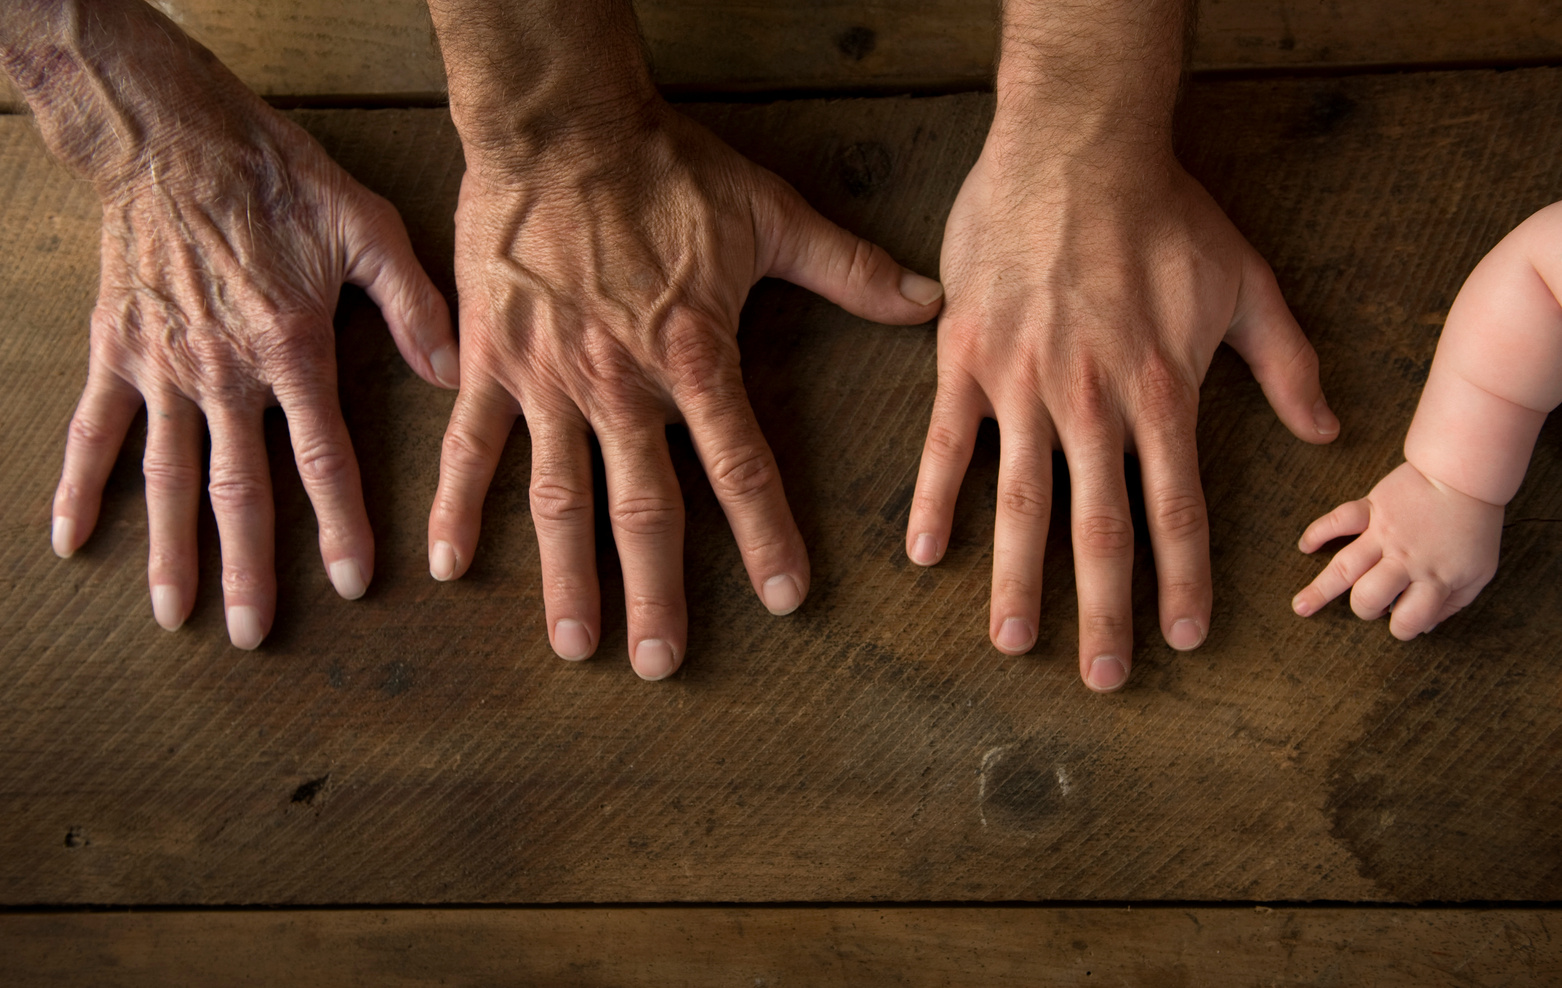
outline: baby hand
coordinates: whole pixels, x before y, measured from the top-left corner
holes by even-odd
[[[1407,641],[1433,627],[1471,602],[1496,572],[1504,508],[1466,495],[1424,475],[1407,461],[1382,479],[1364,499],[1348,502],[1313,522],[1300,538],[1299,549],[1310,554],[1337,537],[1360,535],[1338,553],[1321,574],[1292,600],[1296,614],[1309,617],[1351,586],[1351,606],[1358,617],[1373,621],[1392,607],[1390,630],[1395,637]]]

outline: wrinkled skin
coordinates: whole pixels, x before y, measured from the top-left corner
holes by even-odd
[[[683,505],[664,432],[669,423],[683,422],[729,520],[757,594],[772,613],[787,614],[801,604],[810,584],[807,552],[789,510],[774,458],[745,396],[735,338],[740,310],[751,285],[767,274],[800,283],[866,318],[908,325],[934,317],[942,293],[937,283],[902,270],[884,251],[824,221],[782,180],[747,160],[654,97],[605,125],[563,137],[536,155],[506,154],[503,140],[469,148],[456,219],[463,383],[443,444],[440,481],[429,523],[430,568],[436,579],[458,578],[469,567],[477,546],[482,502],[515,418],[523,414],[532,439],[531,510],[539,544],[550,641],[560,657],[582,660],[600,644],[600,599],[595,562],[590,435],[599,441],[606,472],[609,516],[624,574],[631,663],[640,676],[656,680],[674,673],[686,654],[687,610],[683,587]]]
[[[1119,689],[1128,679],[1132,645],[1130,586],[1134,539],[1123,467],[1125,450],[1139,456],[1158,578],[1161,632],[1175,649],[1196,648],[1208,633],[1212,603],[1207,520],[1195,444],[1198,390],[1217,346],[1226,340],[1248,361],[1283,423],[1306,442],[1329,442],[1339,429],[1319,390],[1317,357],[1287,309],[1270,269],[1169,152],[1146,154],[1111,145],[1105,155],[1049,155],[996,125],[947,218],[941,271],[948,297],[939,324],[939,383],[908,528],[906,550],[915,563],[932,566],[947,550],[955,501],[983,417],[998,420],[1001,444],[990,621],[992,644],[1009,655],[1027,652],[1037,643],[1043,555],[1050,514],[1052,450],[1062,449],[1070,466],[1072,536],[1078,592],[1080,673],[1098,692]]]
[[[301,477],[317,513],[321,554],[339,594],[361,596],[373,574],[374,545],[362,498],[357,464],[337,399],[333,314],[342,282],[361,285],[380,306],[403,355],[422,378],[454,388],[459,364],[444,302],[416,261],[402,223],[391,206],[353,181],[307,134],[248,93],[230,91],[162,113],[156,128],[142,131],[145,149],[132,168],[97,182],[104,196],[101,287],[92,320],[89,377],[69,431],[63,474],[54,502],[54,548],[68,556],[87,538],[97,519],[102,489],[135,412],[144,401],[149,415],[144,465],[150,529],[149,579],[156,619],[166,628],[177,629],[190,613],[197,585],[196,528],[203,428],[211,434],[209,494],[220,532],[226,621],[234,645],[253,649],[269,631],[275,610],[273,503],[260,417],[266,406],[280,403],[287,419]]]

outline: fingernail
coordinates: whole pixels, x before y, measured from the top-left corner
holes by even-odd
[[[453,389],[459,387],[459,356],[455,345],[447,345],[434,351],[430,356],[430,362],[436,378],[445,387]]]
[[[362,597],[366,591],[367,583],[362,568],[355,560],[346,559],[330,564],[328,569],[331,581],[342,598],[353,600]]]
[[[1203,642],[1205,633],[1201,625],[1193,619],[1180,619],[1174,623],[1168,636],[1168,642],[1175,649],[1184,651],[1194,649]]]
[[[258,609],[251,606],[238,605],[227,608],[226,619],[231,642],[236,647],[247,650],[252,650],[258,647],[264,637]]]
[[[927,306],[944,295],[944,288],[938,281],[920,275],[906,269],[900,278],[899,289],[903,297],[920,306]]]
[[[75,538],[76,525],[74,519],[66,516],[54,516],[52,524],[51,539],[53,549],[60,558],[69,558],[76,549]]]
[[[587,658],[594,650],[590,635],[582,622],[574,619],[561,619],[554,624],[553,646],[557,655],[566,660],[577,661]]]
[[[938,542],[931,534],[923,533],[917,536],[914,542],[911,554],[912,561],[921,566],[932,566],[938,561]]]
[[[638,643],[634,654],[632,664],[637,674],[642,678],[649,681],[661,680],[672,674],[676,668],[676,659],[672,649],[667,642],[657,639],[646,639]]]
[[[1018,618],[1007,618],[1001,625],[995,644],[1003,651],[1017,653],[1028,651],[1034,643],[1036,635],[1027,622]]]
[[[1320,396],[1313,408],[1313,418],[1317,432],[1323,436],[1336,436],[1340,430],[1340,422],[1329,407],[1324,397]]]
[[[1298,616],[1306,617],[1314,613],[1314,609],[1309,601],[1305,600],[1303,596],[1300,594],[1293,598],[1292,605],[1293,610]]]
[[[1112,655],[1097,656],[1092,662],[1087,679],[1087,685],[1092,689],[1099,692],[1110,692],[1121,688],[1127,680],[1127,670],[1122,661]]]
[[[182,625],[184,618],[180,594],[176,587],[169,585],[159,585],[151,587],[151,594],[155,620],[164,630],[175,631]]]
[[[802,591],[797,581],[787,575],[776,575],[766,580],[761,590],[762,602],[772,614],[778,616],[790,614],[799,607],[803,599]]]
[[[436,541],[430,553],[430,572],[432,577],[439,581],[449,581],[455,577],[456,558],[453,548],[447,541]]]

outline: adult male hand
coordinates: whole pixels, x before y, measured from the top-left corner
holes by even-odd
[[[0,65],[22,89],[53,152],[96,187],[103,201],[101,292],[92,319],[88,379],[69,430],[63,473],[53,504],[54,551],[68,557],[86,540],[97,520],[103,488],[138,406],[148,406],[148,432],[144,462],[150,533],[149,579],[155,618],[165,629],[178,629],[194,604],[197,579],[196,535],[203,419],[211,435],[209,494],[221,537],[225,609],[230,639],[241,648],[255,648],[271,628],[275,607],[273,508],[261,417],[266,405],[282,404],[301,477],[317,513],[321,555],[338,594],[361,597],[373,573],[374,547],[353,450],[338,403],[332,314],[343,281],[362,286],[380,306],[403,356],[425,380],[455,388],[460,370],[445,304],[415,259],[404,227],[391,205],[354,182],[304,131],[272,110],[170,21],[138,0],[11,0],[0,17]]]
[[[590,436],[599,441],[606,473],[608,510],[624,576],[631,664],[647,680],[671,676],[685,656],[687,621],[682,569],[683,507],[664,432],[669,423],[684,421],[738,543],[754,589],[771,613],[787,614],[799,606],[809,589],[809,564],[773,459],[745,395],[735,339],[740,309],[751,285],[767,274],[795,282],[866,318],[903,325],[936,316],[942,293],[938,283],[900,268],[883,250],[825,221],[783,182],[666,105],[652,86],[630,6],[625,0],[534,0],[523,5],[480,0],[430,0],[450,80],[451,107],[468,162],[456,218],[463,384],[446,435],[429,529],[430,569],[438,580],[464,574],[476,550],[483,499],[516,416],[524,415],[532,440],[531,510],[539,544],[548,630],[554,650],[567,660],[588,658],[600,644],[600,601],[595,562]]]
[[[1122,462],[1125,450],[1138,454],[1158,579],[1161,632],[1174,649],[1194,649],[1208,634],[1212,602],[1207,520],[1194,445],[1198,387],[1222,338],[1245,357],[1283,423],[1306,442],[1328,442],[1340,429],[1319,388],[1317,357],[1288,311],[1269,268],[1171,153],[1171,117],[1181,66],[1187,0],[1111,0],[1086,7],[1043,0],[1012,0],[1006,3],[995,118],[986,142],[948,217],[940,271],[949,292],[938,336],[939,384],[908,527],[907,550],[913,562],[932,566],[947,549],[954,504],[983,416],[998,419],[1001,447],[989,633],[994,646],[1011,655],[1031,650],[1038,636],[1043,553],[1051,508],[1051,453],[1060,448],[1069,462],[1082,678],[1095,691],[1113,691],[1126,683],[1132,659],[1130,586],[1134,539]]]

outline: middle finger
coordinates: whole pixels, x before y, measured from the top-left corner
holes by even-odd
[[[683,658],[687,635],[687,615],[683,584],[684,508],[660,416],[646,416],[634,423],[604,423],[597,427],[605,467],[610,516],[624,579],[631,663],[642,679],[661,680],[675,672]]]
[[[218,407],[206,409],[212,444],[209,494],[218,527],[222,559],[222,580],[227,625],[232,643],[242,649],[256,649],[269,631],[274,616],[276,593],[274,565],[274,510],[267,452],[263,438],[260,408],[235,409]]]
[[[1102,693],[1116,690],[1126,683],[1131,662],[1131,586],[1134,538],[1123,468],[1123,428],[1102,423],[1076,429],[1061,436],[1071,476],[1071,514],[1079,613],[1079,656],[1081,676],[1090,688]]]

